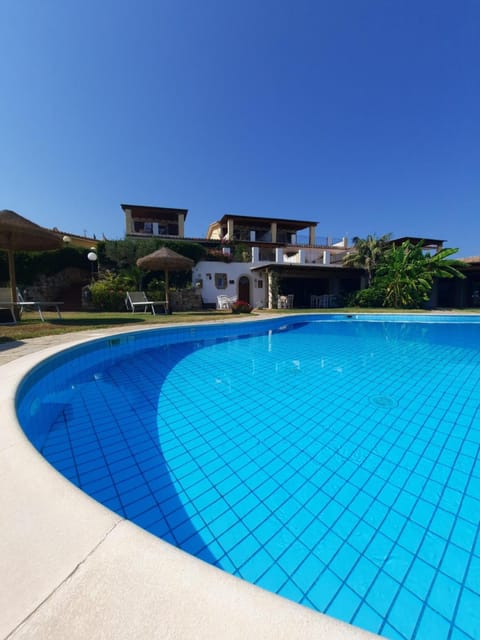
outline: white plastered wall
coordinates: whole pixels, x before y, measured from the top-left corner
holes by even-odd
[[[267,306],[267,284],[264,274],[250,270],[251,263],[237,262],[230,263],[217,261],[201,261],[195,265],[192,274],[192,284],[200,289],[204,304],[216,304],[218,295],[226,295],[230,297],[238,296],[239,292],[239,281],[241,277],[248,277],[250,284],[250,300],[246,301],[255,307],[262,308]],[[221,289],[217,288],[215,274],[225,274],[226,278],[226,288]]]

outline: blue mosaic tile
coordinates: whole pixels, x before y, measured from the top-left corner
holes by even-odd
[[[426,562],[435,567],[439,565],[443,556],[446,544],[446,540],[429,531],[425,535],[423,542],[418,552],[418,556]]]
[[[438,573],[433,583],[427,600],[428,606],[440,614],[445,618],[449,620],[453,619],[461,589],[461,585],[450,578],[441,573]]]
[[[480,557],[474,555],[470,557],[470,562],[464,584],[473,591],[478,590],[480,583]]]
[[[186,551],[272,591],[390,638],[417,640],[446,637],[459,639],[480,637],[478,616],[480,545],[477,529],[480,509],[480,475],[478,418],[480,354],[469,346],[480,342],[448,328],[422,324],[422,335],[436,337],[419,343],[409,337],[413,324],[397,323],[324,322],[306,323],[278,332],[235,341],[238,328],[205,327],[196,329],[195,344],[186,342],[182,330],[166,331],[116,343],[118,358],[103,369],[98,352],[73,388],[65,391],[66,411],[56,419],[43,443],[43,454],[71,480],[112,509]],[[38,378],[47,399],[52,386]],[[141,355],[133,351],[145,339]],[[162,385],[161,397],[152,379]],[[208,336],[208,343],[202,345],[201,334]]]
[[[408,573],[404,583],[406,587],[414,593],[418,597],[425,601],[427,597],[435,577],[435,569],[417,557],[413,563]]]
[[[269,567],[275,566],[271,557],[263,548],[261,548],[253,553],[241,567],[240,570],[240,575],[246,577],[249,581],[257,583],[260,578],[264,575]],[[281,574],[276,573],[277,579]]]
[[[450,626],[447,620],[435,611],[427,607],[424,611],[417,629],[417,634],[422,634],[419,636],[427,638],[430,637],[447,638],[450,634]]]
[[[353,619],[361,603],[361,600],[356,593],[347,587],[343,586],[340,593],[335,597],[326,610],[329,615],[349,621]]]
[[[371,587],[379,572],[378,567],[364,557],[360,557],[357,563],[351,569],[348,579],[349,586],[363,599]]]
[[[400,584],[383,572],[378,575],[382,579],[377,578],[376,582],[371,587],[365,598],[369,605],[377,611],[381,616],[385,616],[393,604],[396,597],[399,591]]]
[[[464,580],[470,557],[470,556],[466,551],[455,545],[449,544],[442,559],[441,568],[444,573],[452,579],[460,583]]]

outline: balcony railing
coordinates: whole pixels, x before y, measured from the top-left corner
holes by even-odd
[[[316,237],[314,244],[310,244],[310,238],[309,234],[294,234],[278,231],[276,242],[279,244],[284,244],[292,246],[309,247],[318,247],[327,248],[338,244],[339,245],[343,243],[343,238],[339,237],[328,237],[326,236]],[[237,242],[247,242],[272,243],[272,236],[270,231],[264,231],[241,229],[234,229],[233,240]]]
[[[272,262],[284,264],[287,263],[294,264],[317,265],[321,266],[338,265],[342,264],[344,256],[348,254],[348,251],[328,250],[326,247],[319,250],[311,246],[307,248],[297,248],[293,250],[285,247],[276,249],[257,246],[252,248],[249,252],[251,256],[251,260],[257,262]]]

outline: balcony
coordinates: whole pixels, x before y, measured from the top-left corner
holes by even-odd
[[[347,251],[320,249],[310,246],[308,247],[291,249],[284,247],[271,248],[251,247],[251,259],[252,263],[267,262],[281,264],[293,264],[327,266],[342,266],[344,256],[348,254]]]

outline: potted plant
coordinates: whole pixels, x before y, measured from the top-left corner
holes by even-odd
[[[231,305],[232,313],[236,314],[245,313],[249,313],[252,311],[252,307],[249,303],[244,301],[239,300],[237,301],[232,303]]]

